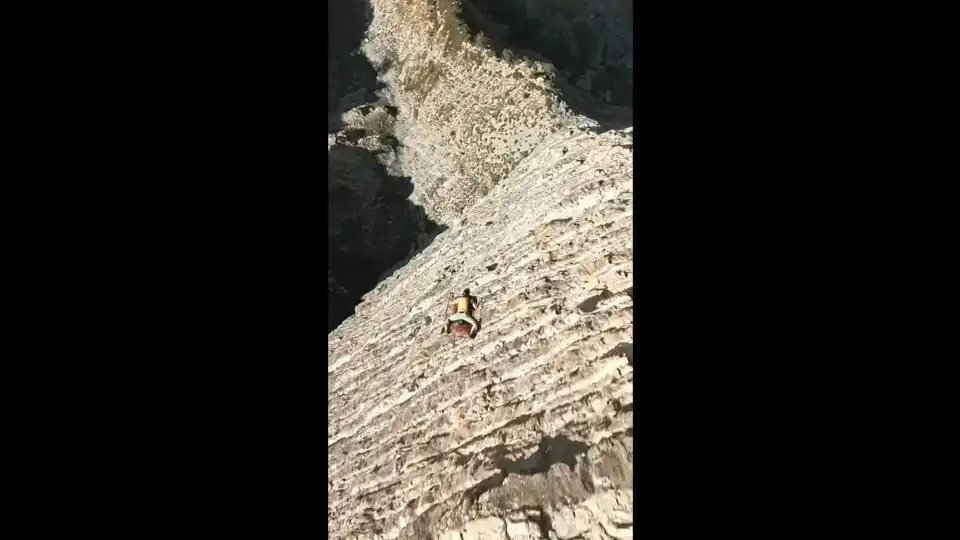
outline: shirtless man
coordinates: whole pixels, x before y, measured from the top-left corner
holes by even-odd
[[[456,313],[449,316],[443,328],[442,334],[450,334],[450,327],[453,322],[461,321],[469,323],[471,326],[470,338],[474,337],[478,329],[478,324],[472,315],[479,306],[479,304],[476,297],[470,295],[470,289],[468,288],[463,290],[461,295],[456,298],[449,304],[448,308],[456,307]]]

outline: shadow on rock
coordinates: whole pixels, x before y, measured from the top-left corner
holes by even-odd
[[[498,468],[502,469],[507,474],[532,475],[546,473],[554,463],[564,463],[573,471],[577,462],[575,456],[585,454],[588,449],[587,445],[581,442],[572,440],[562,435],[558,437],[547,436],[541,439],[538,450],[530,456],[516,461],[509,460],[505,457],[504,448],[496,446],[492,452],[491,457]]]
[[[372,7],[369,0],[333,0],[328,3],[328,43],[329,47],[328,70],[328,133],[333,133],[344,127],[339,116],[349,109],[378,100],[377,91],[385,86],[377,80],[377,73],[360,50],[365,32],[373,17]]]
[[[465,0],[461,16],[475,38],[482,31],[487,45],[503,55],[506,48],[516,54],[552,64],[560,74],[554,83],[563,98],[576,112],[594,119],[607,129],[620,129],[632,125],[633,89],[633,0]]]
[[[336,145],[329,149],[328,189],[328,333],[354,312],[356,304],[383,279],[429,245],[444,228],[427,217],[423,209],[407,200],[414,188],[408,177],[390,176],[371,152],[359,147]]]
[[[506,457],[508,446],[502,444],[496,445],[489,449],[487,454],[499,471],[495,474],[469,489],[464,491],[464,499],[470,506],[479,500],[481,495],[501,485],[510,474],[525,476],[547,473],[555,463],[565,463],[571,471],[575,469],[578,455],[585,455],[590,448],[585,444],[562,435],[558,437],[547,436],[541,439],[537,451],[527,457],[515,461]]]

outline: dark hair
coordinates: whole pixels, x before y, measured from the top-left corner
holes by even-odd
[[[464,295],[470,295],[470,290],[469,288],[465,288],[462,293]]]

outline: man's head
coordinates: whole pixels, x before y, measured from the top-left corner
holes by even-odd
[[[467,296],[471,295],[470,294],[470,290],[469,288],[465,288],[462,292],[462,295]]]

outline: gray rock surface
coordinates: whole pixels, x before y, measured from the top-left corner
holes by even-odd
[[[632,129],[611,129],[568,104],[550,65],[522,57],[507,60],[493,47],[476,40],[459,17],[457,3],[447,0],[373,0],[370,21],[362,47],[384,84],[371,104],[334,104],[329,137],[332,230],[362,246],[400,246],[412,240],[390,227],[363,232],[362,226],[382,220],[383,209],[413,207],[410,231],[417,232],[407,251],[328,336],[329,531],[332,538],[526,539],[629,538],[633,533],[633,376]],[[452,293],[468,285],[481,299],[482,330],[474,340],[442,336],[439,331]],[[328,272],[328,288],[343,298],[355,293],[342,270]],[[371,210],[385,191],[394,195],[394,205]]]

